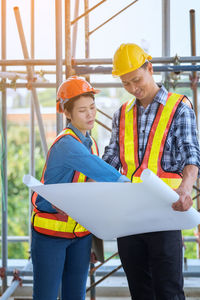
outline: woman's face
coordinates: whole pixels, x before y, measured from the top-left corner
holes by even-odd
[[[85,135],[86,135],[86,131],[90,130],[93,128],[95,120],[96,112],[96,108],[94,100],[89,96],[80,96],[80,98],[74,102],[74,104],[71,112],[66,111],[65,109],[65,114],[67,118],[71,120],[71,124],[75,127],[81,132]]]

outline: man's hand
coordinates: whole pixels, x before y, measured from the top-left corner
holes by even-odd
[[[195,182],[197,178],[198,171],[198,167],[194,165],[186,165],[183,171],[183,176],[182,181],[179,187],[175,190],[179,195],[179,200],[172,204],[172,208],[177,211],[186,211],[192,206],[193,202],[191,196],[193,185]]]
[[[172,204],[172,208],[177,211],[186,211],[192,206],[193,202],[189,192],[188,192],[182,188],[180,186],[179,188],[175,190],[179,195],[179,200]]]
[[[98,261],[94,252],[91,252],[90,261],[92,263],[96,263]]]

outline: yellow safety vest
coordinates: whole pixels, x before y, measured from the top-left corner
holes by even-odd
[[[139,163],[138,152],[138,142],[137,119],[137,105],[133,103],[134,99],[122,105],[120,119],[119,134],[120,156],[122,167],[122,174],[126,175],[133,182],[141,182],[140,177],[143,170],[147,168],[151,170],[167,184],[174,189],[178,188],[181,182],[182,175],[178,173],[166,172],[162,167],[161,162],[167,136],[175,113],[178,106],[182,101],[189,105],[188,100],[185,96],[172,93],[168,93],[166,105],[160,104],[155,118],[152,125],[149,135],[144,155],[141,163]],[[130,110],[131,104],[133,106]]]
[[[36,203],[36,199],[38,194],[35,191],[32,196],[32,202],[34,206],[34,210],[33,211],[31,220],[33,228],[38,232],[44,234],[48,235],[66,238],[70,238],[81,237],[89,234],[90,232],[77,222],[68,215],[63,215],[59,213],[49,213],[40,211],[37,207]],[[62,138],[67,135],[71,136],[80,142],[81,141],[71,128],[66,128],[59,134],[53,143],[47,155],[47,159],[44,167],[42,175],[41,182],[44,183],[44,175],[46,168],[49,155],[53,145]],[[72,182],[86,182],[86,176],[76,170],[73,177]],[[96,143],[94,139],[92,138],[93,143],[91,149],[92,154],[98,155],[98,148]]]

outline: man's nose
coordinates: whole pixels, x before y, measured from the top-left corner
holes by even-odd
[[[136,87],[134,83],[132,81],[130,84],[130,89],[133,94],[135,93],[136,89]]]

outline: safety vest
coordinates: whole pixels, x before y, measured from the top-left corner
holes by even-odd
[[[89,234],[90,232],[78,223],[68,215],[64,215],[58,212],[54,213],[49,213],[41,211],[37,208],[36,199],[38,194],[35,191],[32,196],[32,203],[34,207],[31,220],[33,228],[38,232],[47,235],[66,238],[70,238],[81,237]],[[53,143],[47,154],[47,159],[43,171],[42,175],[41,182],[44,183],[44,176],[46,168],[49,155],[53,145],[66,135],[70,135],[77,140],[82,143],[81,141],[71,128],[66,128],[59,134]],[[86,176],[76,170],[73,177],[72,182],[86,182]],[[98,155],[98,148],[96,143],[94,139],[92,138],[93,143],[91,149],[92,154]]]
[[[147,168],[151,170],[167,184],[172,188],[175,189],[180,185],[182,176],[179,173],[167,172],[163,169],[161,163],[166,140],[174,116],[177,108],[182,101],[189,105],[190,105],[189,100],[185,96],[172,93],[168,93],[167,101],[165,105],[160,104],[156,115],[149,133],[148,139],[144,155],[141,163],[139,163],[138,152],[138,142],[137,119],[137,105],[132,102],[136,100],[134,99],[122,105],[120,119],[119,134],[120,156],[122,167],[122,174],[127,176],[132,182],[141,182],[140,177],[143,170]],[[129,108],[133,105],[133,108]]]

